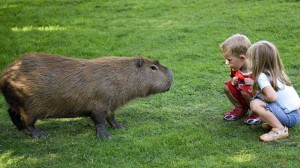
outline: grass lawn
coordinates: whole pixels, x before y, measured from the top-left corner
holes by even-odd
[[[232,108],[223,91],[223,83],[229,79],[229,69],[226,67],[218,45],[234,33],[241,33],[247,35],[251,41],[268,40],[274,43],[281,54],[283,62],[296,90],[300,93],[300,40],[300,2],[296,0],[245,1],[219,0],[176,0],[172,1],[162,0],[153,1],[141,0],[126,0],[120,1],[94,0],[0,0],[0,70],[24,53],[33,52],[43,52],[87,59],[105,56],[129,56],[140,55],[158,60],[172,70],[174,77],[174,83],[170,91],[145,98],[136,99],[117,111],[117,120],[128,128],[115,131],[107,125],[108,132],[114,136],[109,140],[95,137],[95,130],[92,121],[87,118],[61,119],[49,119],[39,120],[35,126],[48,133],[49,137],[36,140],[17,130],[10,120],[7,111],[7,106],[2,95],[0,98],[0,168],[19,167],[25,168],[40,167],[49,167],[54,168],[73,167],[178,167],[300,167],[299,153],[300,147],[300,124],[289,130],[290,136],[286,139],[269,143],[260,142],[258,137],[266,131],[259,126],[246,126],[242,120],[228,122],[222,119],[224,113]]]

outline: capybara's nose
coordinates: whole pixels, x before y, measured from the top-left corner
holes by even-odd
[[[171,71],[168,71],[167,75],[172,82],[173,79],[173,75]]]

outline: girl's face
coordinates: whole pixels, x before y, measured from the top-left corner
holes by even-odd
[[[229,67],[234,70],[239,70],[243,67],[245,66],[245,57],[241,55],[237,57],[236,56],[227,54],[223,51],[222,53],[223,57],[225,60],[225,64]]]

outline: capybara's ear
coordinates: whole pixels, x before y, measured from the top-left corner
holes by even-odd
[[[145,61],[141,58],[139,58],[138,60],[137,58],[136,65],[139,69],[140,68],[143,66]]]

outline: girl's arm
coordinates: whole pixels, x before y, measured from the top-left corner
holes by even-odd
[[[273,102],[277,100],[277,94],[275,90],[274,90],[272,86],[267,86],[263,88],[261,94],[266,101],[269,102]]]

